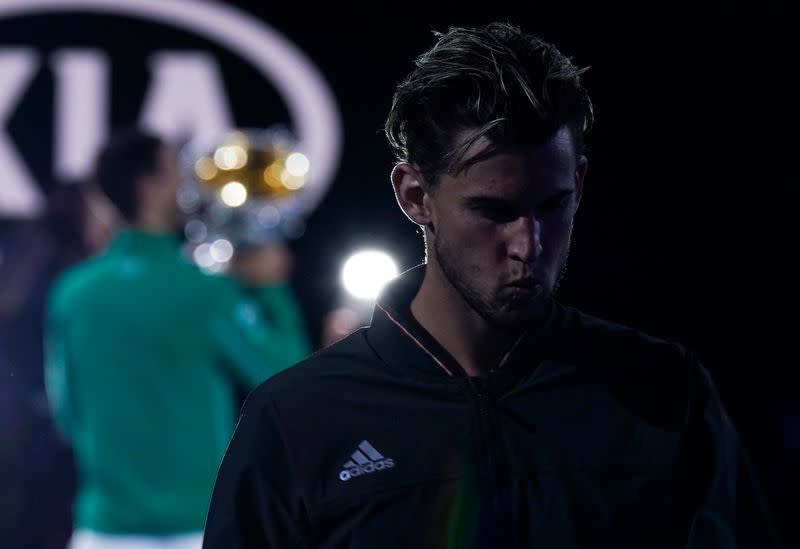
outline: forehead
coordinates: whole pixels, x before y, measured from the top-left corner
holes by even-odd
[[[469,158],[479,157],[491,147],[490,141],[484,137],[479,138],[468,151],[465,156],[468,167],[458,174],[442,176],[440,184],[446,184],[458,193],[471,194],[483,192],[512,193],[545,193],[572,187],[574,183],[574,175],[576,161],[574,145],[569,130],[565,126],[543,143],[532,147],[501,148],[485,158],[469,164]]]

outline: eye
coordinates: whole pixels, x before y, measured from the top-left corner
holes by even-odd
[[[472,208],[480,214],[483,217],[494,222],[501,223],[507,223],[512,221],[520,215],[516,208],[509,205],[497,204],[493,204],[483,204],[477,205]]]
[[[568,194],[558,195],[540,204],[538,208],[542,213],[552,213],[565,209],[570,203],[572,193],[566,193]]]

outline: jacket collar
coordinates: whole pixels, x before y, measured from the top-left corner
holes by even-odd
[[[466,377],[464,370],[455,359],[412,315],[410,305],[420,288],[425,272],[425,265],[420,265],[405,272],[386,287],[375,305],[371,324],[367,332],[367,339],[383,361],[392,368],[403,370],[411,370],[426,377],[445,379]],[[543,318],[537,321],[528,328],[489,376],[501,384],[511,383],[522,375],[531,373],[540,361],[552,337],[560,306],[550,299],[547,304]]]
[[[110,244],[109,251],[113,253],[151,256],[165,254],[174,254],[179,252],[180,242],[175,233],[151,233],[131,228],[126,228],[118,233]]]

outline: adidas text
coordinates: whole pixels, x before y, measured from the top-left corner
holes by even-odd
[[[347,481],[354,477],[394,467],[394,461],[389,458],[362,465],[358,465],[342,470],[339,475],[340,480]]]

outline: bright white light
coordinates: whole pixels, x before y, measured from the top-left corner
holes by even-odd
[[[210,250],[211,246],[207,242],[198,246],[195,249],[193,253],[193,257],[196,264],[203,268],[208,268],[215,264],[215,260],[211,255]]]
[[[204,271],[212,274],[225,272],[227,265],[224,263],[219,263],[215,262],[211,265],[203,268]]]
[[[220,147],[215,151],[214,158],[214,162],[219,169],[228,170],[239,169],[247,163],[248,155],[244,148],[238,145],[228,145]]]
[[[245,203],[248,195],[247,190],[243,184],[237,181],[231,181],[223,186],[220,192],[221,198],[224,204],[230,207],[238,207]]]
[[[288,171],[284,171],[281,175],[281,181],[286,188],[290,190],[295,190],[299,189],[303,187],[305,183],[305,179],[301,177],[291,175]]]
[[[233,255],[234,249],[231,243],[225,239],[216,239],[210,246],[210,254],[214,261],[221,263],[229,262]]]
[[[388,281],[397,276],[398,270],[396,263],[388,254],[380,251],[371,250],[355,253],[345,262],[341,276],[342,282],[346,290],[356,298],[368,300],[375,299]]]
[[[301,153],[296,152],[289,155],[285,160],[286,169],[292,176],[301,177],[305,176],[309,170],[310,164],[308,158]]]

